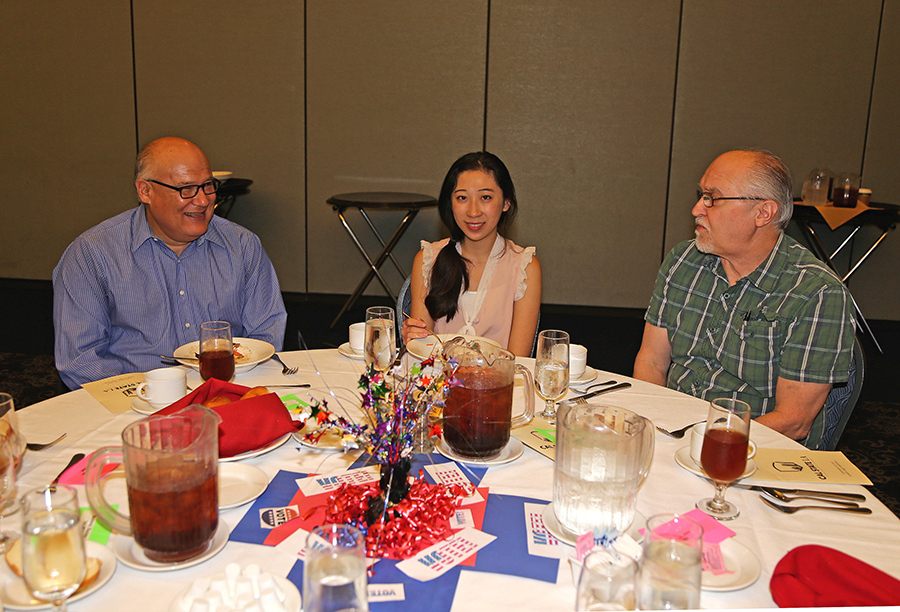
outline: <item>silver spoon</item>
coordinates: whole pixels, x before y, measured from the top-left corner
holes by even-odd
[[[50,442],[46,443],[27,443],[26,446],[28,450],[34,451],[38,451],[43,450],[50,447],[54,445],[63,439],[68,434],[64,433],[56,439]]]
[[[847,507],[825,506],[796,506],[788,507],[777,504],[760,495],[760,499],[769,506],[781,512],[788,514],[792,514],[805,509],[814,509],[854,513],[865,514],[871,514],[873,510],[863,507]]]

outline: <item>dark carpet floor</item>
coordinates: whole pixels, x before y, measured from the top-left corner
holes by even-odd
[[[900,360],[900,322],[868,321],[885,352],[879,354],[870,338],[862,338],[867,361],[867,371],[861,398],[837,447],[875,483],[869,489],[896,514],[900,515],[900,445],[900,403],[896,394],[896,365]],[[0,279],[0,291],[7,295],[18,295],[18,300],[0,300],[0,391],[10,393],[20,409],[54,396],[60,391],[52,357],[52,295],[49,282]],[[590,366],[631,375],[634,358],[640,345],[643,324],[641,311],[632,310],[543,305],[541,315],[540,329],[566,329],[574,341],[588,347]],[[298,331],[302,332],[302,343],[309,348],[334,348],[346,341],[348,324],[364,319],[365,308],[372,305],[388,305],[387,299],[364,297],[331,329],[331,320],[347,296],[332,296],[288,294],[284,296],[289,316],[284,350],[295,350],[301,346]]]

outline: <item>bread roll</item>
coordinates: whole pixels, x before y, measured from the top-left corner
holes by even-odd
[[[212,408],[230,403],[233,401],[225,396],[216,396],[205,401],[202,405],[209,408]]]
[[[262,386],[258,386],[252,388],[244,394],[241,398],[242,400],[247,399],[258,396],[268,394],[270,391],[266,387]]]

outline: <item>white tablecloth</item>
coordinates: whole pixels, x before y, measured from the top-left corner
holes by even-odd
[[[736,538],[761,560],[763,574],[755,584],[738,592],[702,592],[702,608],[775,607],[768,589],[773,567],[791,549],[808,543],[838,548],[900,579],[900,520],[861,486],[849,486],[845,490],[867,494],[872,516],[812,511],[787,516],[764,506],[753,491],[729,489],[727,497],[741,508],[741,517],[726,524],[737,533]],[[120,443],[119,434],[126,425],[142,417],[133,411],[114,415],[81,389],[19,411],[20,426],[29,440],[46,442],[66,431],[68,437],[49,450],[26,453],[20,476],[20,491],[52,481],[75,452],[89,453],[101,446]],[[154,573],[135,570],[120,563],[111,582],[88,597],[69,606],[72,611],[139,609],[149,611],[168,611],[177,594],[194,580],[221,571],[229,562],[258,563],[263,569],[285,577],[295,561],[289,555],[271,547],[230,542],[220,554],[196,566],[172,572]],[[572,610],[575,592],[567,562],[561,562],[556,585],[522,578],[462,570],[452,610]],[[675,464],[674,453],[689,442],[689,437],[679,441],[656,433],[656,452],[649,478],[639,494],[637,508],[645,517],[662,512],[688,512],[697,500],[712,495],[712,485]],[[340,355],[337,350],[282,353],[287,364],[301,367],[298,375],[283,377],[280,365],[270,361],[237,376],[235,383],[249,385],[281,384],[292,381],[313,383],[318,398],[327,382],[343,396],[354,393],[363,364]],[[599,380],[630,380],[634,387],[598,398],[603,404],[625,407],[651,419],[655,424],[670,429],[706,418],[707,404],[699,399],[612,373],[600,372]],[[553,463],[528,447],[517,461],[488,469],[482,483],[495,493],[552,500]],[[272,477],[280,470],[321,473],[346,468],[357,455],[317,453],[301,447],[292,440],[275,451],[247,461]],[[761,448],[795,448],[798,444],[755,422],[750,434]],[[221,512],[221,519],[233,528],[248,510],[249,505]],[[202,383],[196,371],[188,370],[188,386],[195,387]],[[301,392],[296,389],[272,389],[282,395]],[[83,488],[79,486],[82,505],[86,505]],[[523,359],[524,364],[533,368],[533,360]]]

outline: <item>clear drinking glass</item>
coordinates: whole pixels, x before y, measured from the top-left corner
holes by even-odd
[[[211,378],[228,381],[234,376],[235,364],[231,324],[225,321],[209,321],[201,324],[200,335],[200,356],[199,360],[201,377],[205,381]]]
[[[390,307],[377,306],[368,308],[366,312],[366,324],[364,346],[365,361],[367,365],[374,364],[375,369],[383,371],[391,366],[396,350],[396,341],[394,313],[394,309]]]
[[[676,514],[660,514],[648,518],[643,543],[643,559],[641,568],[639,605],[641,609],[695,609],[700,607],[700,598],[702,567],[702,549],[703,529],[697,522],[687,517]]]
[[[0,509],[0,517],[14,513],[18,508],[15,498],[17,489],[16,484],[16,469],[14,455],[15,445],[7,436],[0,434]],[[0,534],[0,553],[5,552],[10,542],[16,535],[3,530]]]
[[[729,398],[719,398],[711,401],[701,453],[701,465],[709,478],[713,480],[716,489],[714,498],[706,498],[696,503],[697,507],[718,520],[728,520],[736,518],[740,512],[734,504],[724,499],[725,489],[742,475],[746,468],[749,440],[750,416],[750,407],[746,402]]]
[[[28,493],[22,498],[23,512],[23,543],[22,548],[23,560],[22,567],[25,584],[35,598],[52,603],[54,610],[66,610],[67,598],[78,589],[86,574],[86,555],[76,491],[70,487],[56,484],[44,486]]]
[[[364,612],[368,610],[365,550],[365,539],[361,532],[354,527],[342,524],[326,524],[313,529],[307,538],[304,563],[303,612]]]
[[[639,573],[638,564],[634,559],[611,550],[599,549],[588,554],[584,559],[576,593],[576,611],[636,610],[637,584]]]
[[[545,407],[540,416],[548,420],[554,419],[556,415],[555,402],[564,396],[568,388],[569,376],[569,333],[559,330],[546,330],[540,332],[537,346],[535,370],[535,385],[538,393],[545,401]]]
[[[0,434],[7,436],[13,444],[12,450],[17,472],[26,449],[26,439],[20,432],[17,416],[12,396],[6,393],[0,393]],[[6,516],[5,512],[2,516]]]

